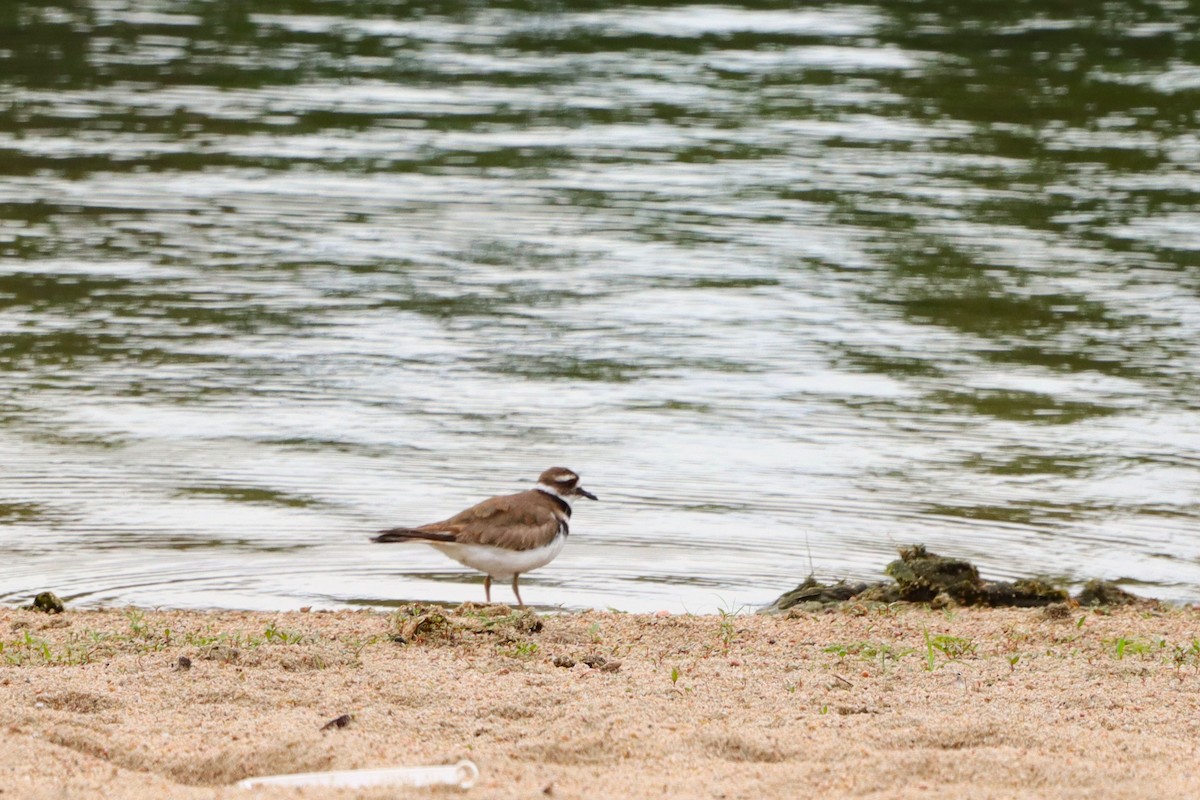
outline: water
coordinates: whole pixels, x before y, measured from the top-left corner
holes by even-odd
[[[754,6],[552,3],[102,0],[6,2],[0,12],[0,602],[16,603],[47,587],[82,605],[281,608],[481,599],[479,581],[431,550],[368,544],[375,528],[438,520],[485,496],[523,489],[548,465],[572,466],[602,502],[578,505],[569,546],[555,563],[523,579],[524,597],[535,605],[703,612],[768,602],[807,575],[875,579],[898,545],[914,542],[977,561],[986,577],[1118,578],[1140,593],[1176,600],[1200,600],[1200,136],[1198,2],[766,4]]]

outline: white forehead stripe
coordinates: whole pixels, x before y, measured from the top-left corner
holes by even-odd
[[[558,476],[553,479],[556,483],[563,483],[570,482],[578,480],[578,476],[574,474],[570,473],[566,473]]]

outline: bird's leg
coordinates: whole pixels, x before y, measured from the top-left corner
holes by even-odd
[[[525,607],[520,595],[518,585],[519,575],[513,575],[512,587],[517,600],[519,608],[523,608]]]
[[[490,575],[485,575],[484,585],[485,589],[485,599],[486,603],[490,605],[490,599],[491,577]]]

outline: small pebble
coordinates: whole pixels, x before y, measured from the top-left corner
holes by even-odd
[[[344,728],[349,725],[353,718],[352,714],[344,714],[331,720],[320,728],[323,730],[327,730]]]

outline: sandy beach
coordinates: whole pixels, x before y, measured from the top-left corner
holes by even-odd
[[[265,613],[110,610],[48,614],[27,609],[0,608],[0,798],[470,797],[574,797],[1145,798],[1200,796],[1200,613],[1192,609],[1094,611],[1066,605],[1020,610],[931,610],[917,606],[863,606],[779,615],[657,616],[600,612],[543,614],[469,605],[454,610],[415,606],[396,612]],[[481,774],[474,789],[237,789],[231,784],[250,776],[320,770],[453,763],[465,757],[477,763]]]

